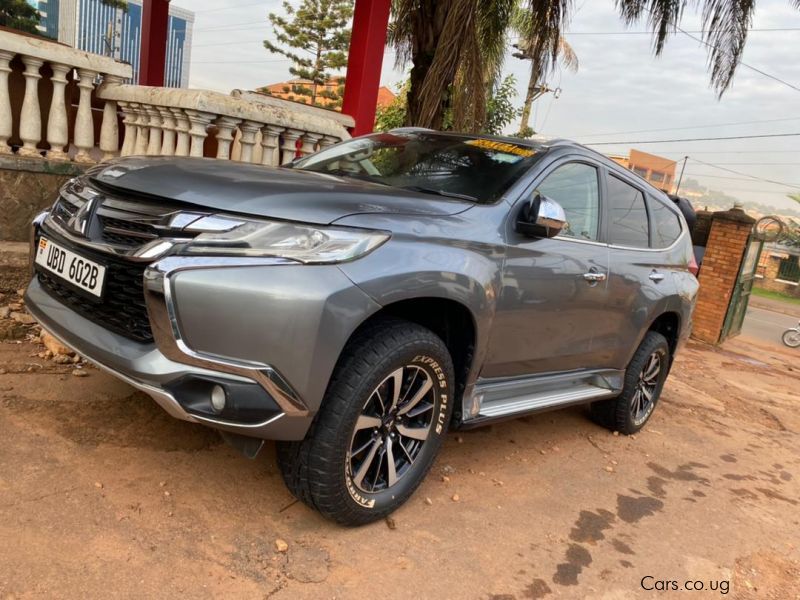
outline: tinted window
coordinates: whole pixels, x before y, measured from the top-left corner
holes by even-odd
[[[681,227],[679,217],[663,203],[652,198],[648,198],[653,236],[653,246],[657,248],[665,248],[672,245],[677,239],[681,232]]]
[[[561,235],[583,239],[596,240],[598,236],[599,208],[598,178],[596,168],[582,163],[570,163],[559,167],[549,175],[537,187],[538,192],[559,203],[564,209],[568,223],[562,231]]]
[[[644,197],[641,191],[613,176],[608,176],[609,231],[609,243],[618,245],[645,248],[649,246],[648,227],[648,220]]]

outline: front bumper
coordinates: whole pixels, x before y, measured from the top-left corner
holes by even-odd
[[[172,256],[156,261],[144,271],[144,292],[154,343],[140,343],[114,332],[70,309],[48,293],[34,276],[26,294],[27,307],[44,329],[93,363],[151,396],[171,416],[231,433],[264,439],[297,440],[304,438],[321,401],[335,363],[350,334],[364,318],[379,307],[334,266],[306,266],[279,259],[262,259]],[[201,393],[216,383],[233,392],[232,403],[248,403],[262,419],[238,418],[248,411],[221,416],[211,413],[209,395]],[[78,240],[70,241],[80,253]]]

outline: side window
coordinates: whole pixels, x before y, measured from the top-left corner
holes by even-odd
[[[559,167],[545,178],[537,187],[538,192],[559,203],[564,209],[568,223],[559,235],[581,239],[598,240],[599,218],[599,193],[597,168],[583,163],[569,163]]]
[[[671,246],[681,234],[681,226],[679,217],[663,203],[649,196],[647,200],[650,211],[652,231],[653,231],[653,246],[656,248],[665,248]]]
[[[609,235],[609,243],[623,246],[649,248],[648,220],[644,197],[640,190],[609,174],[608,181]]]

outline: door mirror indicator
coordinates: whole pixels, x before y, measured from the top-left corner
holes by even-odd
[[[554,237],[560,233],[567,223],[564,208],[557,202],[535,191],[530,201],[524,204],[517,220],[516,229],[519,233],[531,237]]]

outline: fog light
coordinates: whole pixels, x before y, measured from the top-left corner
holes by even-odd
[[[211,392],[211,404],[213,408],[217,413],[221,413],[224,409],[227,400],[225,391],[223,387],[219,385],[214,385]]]

